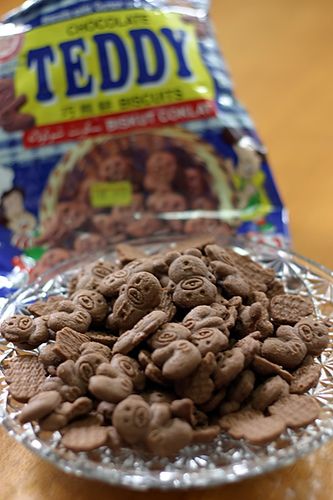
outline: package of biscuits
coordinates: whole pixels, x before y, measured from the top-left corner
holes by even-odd
[[[250,118],[235,96],[229,73],[216,41],[209,18],[209,0],[81,0],[34,0],[7,14],[0,25],[0,249],[0,300],[51,267],[75,255],[102,249],[125,240],[212,233],[216,236],[244,234],[279,245],[288,244],[287,217],[268,164],[265,149]]]

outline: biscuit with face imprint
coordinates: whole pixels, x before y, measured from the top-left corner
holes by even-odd
[[[179,380],[194,372],[201,361],[201,355],[199,350],[190,342],[186,340],[176,340],[167,345],[167,346],[156,349],[152,354],[152,361],[162,368],[162,373],[168,380]]]
[[[74,293],[71,299],[73,303],[87,310],[91,317],[93,322],[101,323],[106,317],[108,312],[108,305],[103,295],[95,290],[89,290],[81,289]]]
[[[85,309],[79,305],[72,303],[71,305],[69,300],[66,302],[63,308],[61,304],[64,304],[64,302],[59,304],[58,311],[52,313],[48,316],[47,325],[52,331],[57,332],[67,327],[72,329],[78,332],[83,333],[87,332],[91,323],[92,319],[90,313]]]
[[[287,325],[283,325],[278,328],[276,332],[276,337],[266,338],[262,345],[261,351],[261,355],[268,360],[281,366],[286,369],[294,369],[301,364],[307,353],[307,348],[302,339],[298,336],[293,327]]]
[[[114,271],[115,267],[112,263],[101,259],[99,259],[91,264],[87,265],[79,272],[77,277],[77,281],[75,285],[75,290],[85,289],[92,290],[96,290],[103,279]]]
[[[209,352],[216,353],[223,351],[227,349],[229,344],[228,337],[217,328],[203,328],[193,333],[190,337],[190,341],[198,348],[202,356],[203,356]]]
[[[183,280],[195,276],[202,276],[207,278],[213,282],[215,281],[213,274],[209,270],[201,258],[193,255],[182,255],[174,260],[170,265],[168,272],[168,276],[174,283],[178,283]]]
[[[132,328],[136,323],[159,304],[162,292],[162,288],[159,281],[153,274],[143,271],[131,275],[114,304],[112,312],[107,321],[107,326],[110,328],[117,325],[124,329]]]
[[[109,365],[118,372],[123,374],[131,379],[136,390],[143,390],[145,383],[145,377],[143,372],[140,367],[139,363],[134,359],[128,356],[120,354],[114,354]]]
[[[135,444],[144,441],[148,432],[150,420],[150,407],[140,395],[131,395],[126,398],[117,405],[112,416],[112,422],[122,439],[129,444]]]
[[[147,344],[153,349],[157,349],[165,346],[176,340],[189,339],[191,334],[190,330],[181,324],[177,323],[167,323],[162,325],[160,329],[148,339]]]
[[[49,339],[49,333],[46,321],[41,317],[33,319],[31,317],[23,315],[14,315],[3,321],[0,326],[0,332],[6,340],[15,344],[27,344],[33,347],[35,347],[45,342]]]
[[[217,294],[217,289],[215,285],[205,277],[199,276],[194,276],[191,278],[184,279],[177,284],[173,293],[173,300],[176,305],[182,308],[192,308],[201,305],[209,305],[214,302]]]
[[[299,336],[306,346],[308,354],[312,355],[317,356],[327,347],[329,342],[328,327],[321,321],[310,318],[300,320],[295,326],[294,329],[298,336]]]

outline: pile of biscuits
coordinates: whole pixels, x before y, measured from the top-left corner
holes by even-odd
[[[187,234],[206,232],[212,227],[223,232],[229,232],[228,226],[217,218],[190,218],[183,216],[164,220],[160,218],[161,214],[176,214],[196,210],[217,211],[221,208],[212,177],[206,163],[192,146],[198,140],[195,136],[172,137],[151,133],[138,133],[126,138],[112,138],[95,144],[82,156],[62,178],[61,172],[56,171],[53,177],[57,177],[59,185],[54,196],[56,204],[51,216],[42,220],[41,235],[36,239],[35,244],[46,244],[51,248],[56,248],[61,245],[78,253],[105,247],[111,235],[114,241],[142,237],[174,231]],[[129,185],[132,193],[130,205],[95,206],[92,200],[92,189],[99,183],[106,183],[111,186],[120,182]],[[218,168],[225,171],[224,160],[216,157]],[[49,203],[51,184],[46,188],[45,195]],[[40,207],[43,213],[45,198]]]
[[[315,318],[312,303],[307,297],[285,293],[283,286],[271,269],[266,269],[245,255],[203,240],[149,256],[127,245],[119,245],[118,259],[113,262],[100,260],[82,268],[69,282],[67,296],[54,296],[29,306],[30,315],[16,315],[4,320],[0,326],[1,336],[18,346],[38,350],[12,358],[5,367],[5,375],[11,397],[25,404],[17,417],[21,425],[31,421],[45,431],[60,431],[62,437],[60,445],[74,452],[87,451],[107,445],[115,452],[124,446],[142,449],[156,456],[174,457],[184,446],[212,441],[224,430],[234,439],[242,439],[259,446],[277,438],[288,428],[296,429],[312,422],[319,416],[320,408],[315,399],[305,393],[319,382],[320,368],[315,359],[327,347],[329,340],[328,322]]]

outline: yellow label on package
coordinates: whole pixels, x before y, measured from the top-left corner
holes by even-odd
[[[90,187],[90,203],[93,208],[105,208],[119,206],[129,206],[132,202],[132,184],[127,181],[120,181],[116,182],[97,182],[93,183]]]
[[[132,10],[93,14],[48,26],[39,27],[25,34],[23,47],[18,60],[18,66],[15,78],[15,87],[18,95],[25,94],[27,101],[23,111],[34,116],[36,127],[86,120],[90,118],[113,117],[130,120],[135,128],[141,120],[147,126],[204,118],[215,114],[213,80],[202,60],[193,24],[184,22],[178,14],[136,9]],[[84,129],[78,127],[72,135],[94,135],[94,128],[100,124],[91,120]],[[57,142],[65,132],[61,127],[52,131],[51,142]],[[164,109],[168,110],[160,116],[149,114],[144,117],[137,112]],[[172,106],[187,103],[188,107],[177,113]],[[110,132],[107,121],[96,133]],[[50,142],[45,135],[44,143]],[[183,114],[185,119],[178,119]]]

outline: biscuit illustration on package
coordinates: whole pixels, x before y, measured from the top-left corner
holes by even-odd
[[[27,101],[26,95],[15,96],[15,92],[13,79],[5,78],[0,78],[0,99],[2,104],[0,114],[0,126],[7,132],[12,132],[29,129],[33,127],[35,123],[35,119],[32,115],[22,112],[21,109]]]

